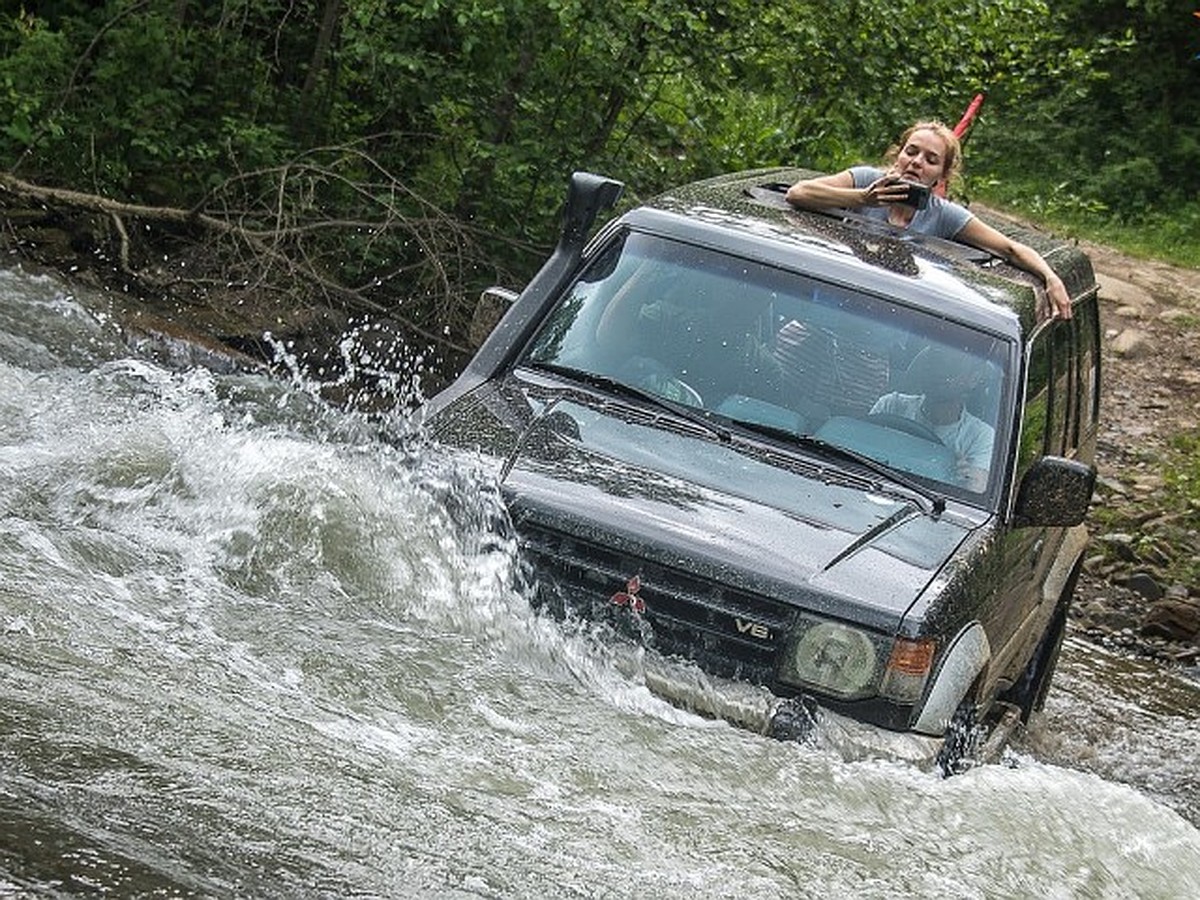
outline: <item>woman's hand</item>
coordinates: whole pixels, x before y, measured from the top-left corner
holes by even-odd
[[[903,203],[909,199],[909,186],[905,183],[895,174],[886,174],[862,190],[862,206],[882,206]]]
[[[1072,311],[1070,298],[1063,282],[1056,274],[1045,279],[1046,283],[1047,294],[1051,304],[1051,318],[1072,319]]]

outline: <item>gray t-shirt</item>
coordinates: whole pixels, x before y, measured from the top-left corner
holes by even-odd
[[[927,207],[916,212],[907,230],[936,237],[953,239],[975,215],[965,208],[933,193]],[[865,188],[886,174],[884,170],[869,166],[855,166],[850,169],[856,188]],[[854,211],[869,217],[887,221],[888,211],[886,207],[861,207]]]

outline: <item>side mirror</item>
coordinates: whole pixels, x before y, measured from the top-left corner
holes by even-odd
[[[1096,482],[1096,469],[1079,461],[1053,456],[1040,458],[1026,473],[1019,487],[1014,511],[1018,525],[1068,527],[1081,524],[1086,514]]]
[[[474,310],[468,333],[468,343],[473,348],[478,348],[494,329],[504,315],[513,305],[520,295],[516,292],[502,287],[493,286],[483,290]]]

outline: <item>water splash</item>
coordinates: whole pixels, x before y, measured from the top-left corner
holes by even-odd
[[[657,702],[600,632],[559,627],[530,610],[497,487],[471,466],[443,458],[378,414],[342,408],[302,382],[164,369],[131,357],[43,282],[0,276],[0,539],[0,891],[182,896],[765,896],[927,896],[1200,896],[1200,833],[1175,810],[1169,779],[1154,783],[1143,769],[1192,755],[1163,737],[1176,731],[1187,741],[1195,722],[1156,704],[1149,675],[1127,683],[1068,647],[1061,690],[1051,692],[1049,727],[1067,736],[1062,752],[1026,747],[1010,766],[984,766],[947,781],[909,766],[777,743]],[[1125,723],[1098,740],[1067,725],[1078,719]],[[1087,742],[1102,747],[1092,768],[1078,754]]]
[[[434,347],[414,348],[395,329],[377,321],[352,319],[335,345],[333,354],[315,361],[303,357],[298,352],[294,341],[281,341],[269,333],[264,335],[265,344],[272,349],[274,367],[285,373],[293,389],[315,397],[323,397],[345,408],[366,411],[411,411],[424,402],[423,380],[429,370],[427,360],[434,355]]]

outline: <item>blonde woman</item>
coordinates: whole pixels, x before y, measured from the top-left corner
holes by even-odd
[[[886,168],[855,166],[838,173],[798,182],[788,189],[787,200],[797,207],[808,209],[846,208],[918,233],[956,240],[989,252],[1042,278],[1051,304],[1051,315],[1065,319],[1071,318],[1071,301],[1060,278],[1036,251],[989,226],[964,207],[939,195],[935,187],[946,184],[961,168],[961,144],[951,129],[939,122],[918,122],[907,129],[885,159]]]

